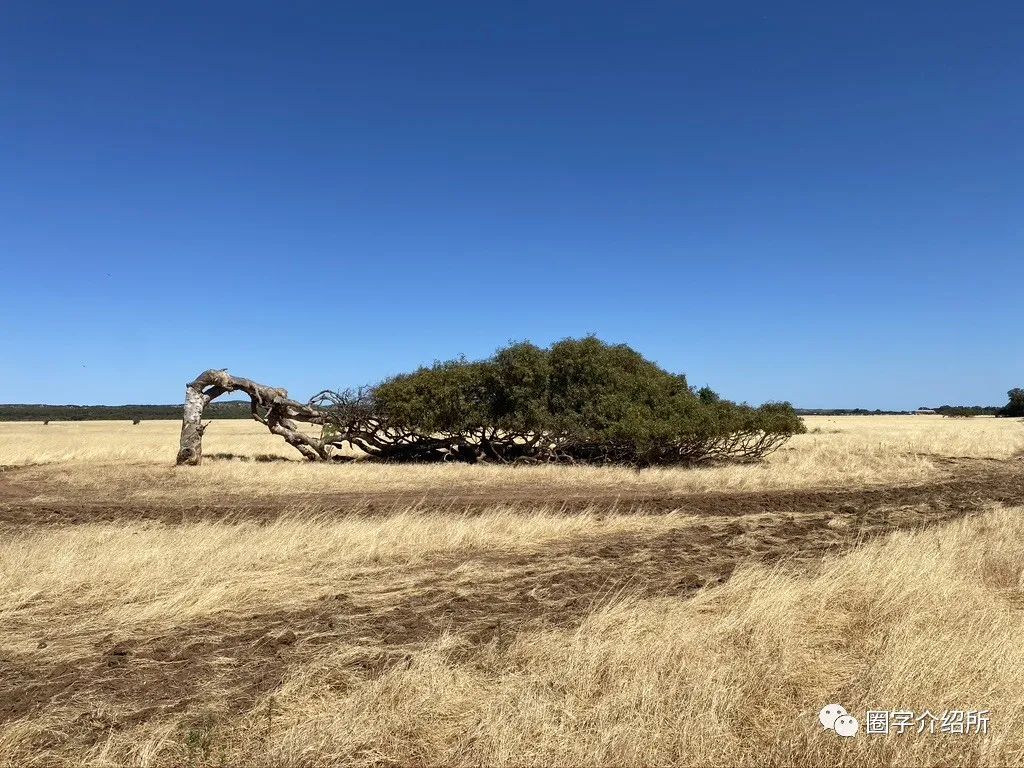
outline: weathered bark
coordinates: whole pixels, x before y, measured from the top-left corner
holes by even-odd
[[[208,401],[203,394],[201,376],[186,386],[186,393],[179,449],[176,461],[177,465],[200,465],[202,457],[202,437],[205,427],[201,422],[203,410]]]
[[[247,379],[232,376],[223,370],[206,370],[187,385],[179,450],[176,463],[180,465],[200,465],[202,458],[202,436],[207,426],[202,423],[203,410],[212,400],[228,392],[243,391],[250,397],[253,418],[267,426],[271,432],[281,436],[309,460],[326,460],[330,458],[331,445],[299,431],[296,420],[314,424],[324,424],[324,417],[318,409],[290,400],[286,390],[266,386]]]

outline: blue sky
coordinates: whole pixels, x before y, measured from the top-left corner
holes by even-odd
[[[439,358],[485,356],[511,339],[550,341],[590,333],[630,346],[737,401],[790,400],[799,406],[908,408],[941,403],[1003,403],[1007,388],[1024,385],[1019,327],[1024,235],[1024,5],[1017,3],[500,3],[14,2],[0,12],[0,360],[0,402],[107,403],[181,401],[184,382],[206,367],[222,367],[307,397],[318,389],[367,383]]]

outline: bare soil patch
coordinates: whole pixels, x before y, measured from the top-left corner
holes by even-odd
[[[660,514],[673,511],[697,515],[740,516],[756,513],[798,514],[824,509],[851,512],[865,511],[884,506],[911,506],[925,504],[940,507],[976,506],[985,502],[1018,503],[1024,487],[1024,465],[1018,460],[969,459],[942,459],[947,473],[940,479],[925,484],[860,488],[836,488],[675,494],[666,492],[624,492],[597,488],[583,492],[568,492],[555,486],[532,486],[527,488],[477,489],[455,488],[441,492],[401,492],[367,489],[356,492],[315,494],[293,493],[256,497],[227,493],[198,501],[174,499],[173,495],[130,505],[107,497],[91,498],[47,481],[24,467],[0,472],[0,525],[67,525],[76,523],[139,520],[184,523],[206,520],[267,520],[298,511],[322,514],[388,514],[401,509],[435,510],[467,515],[497,506],[528,509],[563,510],[568,513],[595,509],[621,513]]]
[[[957,462],[949,478],[923,486],[862,490],[713,494],[672,497],[617,497],[558,500],[566,510],[598,505],[619,511],[632,509],[649,514],[677,510],[706,516],[708,521],[663,532],[619,534],[563,540],[535,553],[450,556],[398,572],[392,585],[364,579],[298,610],[230,615],[151,637],[107,636],[85,657],[50,662],[51,644],[43,637],[37,650],[0,659],[0,723],[34,712],[61,711],[72,714],[76,738],[91,742],[109,730],[177,712],[239,712],[249,710],[261,694],[272,692],[292,666],[330,649],[345,648],[351,657],[351,674],[362,679],[401,662],[446,631],[458,638],[463,656],[471,657],[484,645],[505,646],[519,631],[576,624],[599,603],[624,592],[645,596],[684,596],[703,587],[724,582],[743,563],[809,563],[887,532],[952,520],[996,502],[1024,504],[1024,476],[1019,462]],[[182,511],[167,505],[141,510],[92,506],[86,501],[70,521],[143,517],[178,523]],[[514,499],[464,495],[420,501],[429,507],[469,512],[497,502],[534,506],[551,497],[524,493]],[[19,502],[17,484],[6,486],[5,521],[8,525],[53,524],[49,508]],[[362,499],[365,514],[374,514],[404,499]],[[285,509],[282,498],[261,508],[246,508],[245,515],[273,515]],[[190,510],[196,520],[232,514],[228,509]],[[340,511],[357,500],[331,498],[321,502]]]

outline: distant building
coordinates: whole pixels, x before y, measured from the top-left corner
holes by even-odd
[[[913,412],[913,414],[918,415],[934,415],[938,412],[933,409],[924,408],[920,408]]]

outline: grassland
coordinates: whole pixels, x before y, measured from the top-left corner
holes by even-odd
[[[650,765],[999,765],[1024,763],[1024,498],[1024,423],[1011,420],[922,417],[808,417],[809,430],[761,465],[682,470],[306,464],[254,422],[217,421],[207,434],[203,467],[175,469],[176,423],[0,423],[0,765]],[[816,712],[835,700],[860,717],[871,709],[986,709],[991,721],[988,735],[861,735],[847,741],[821,729]]]

